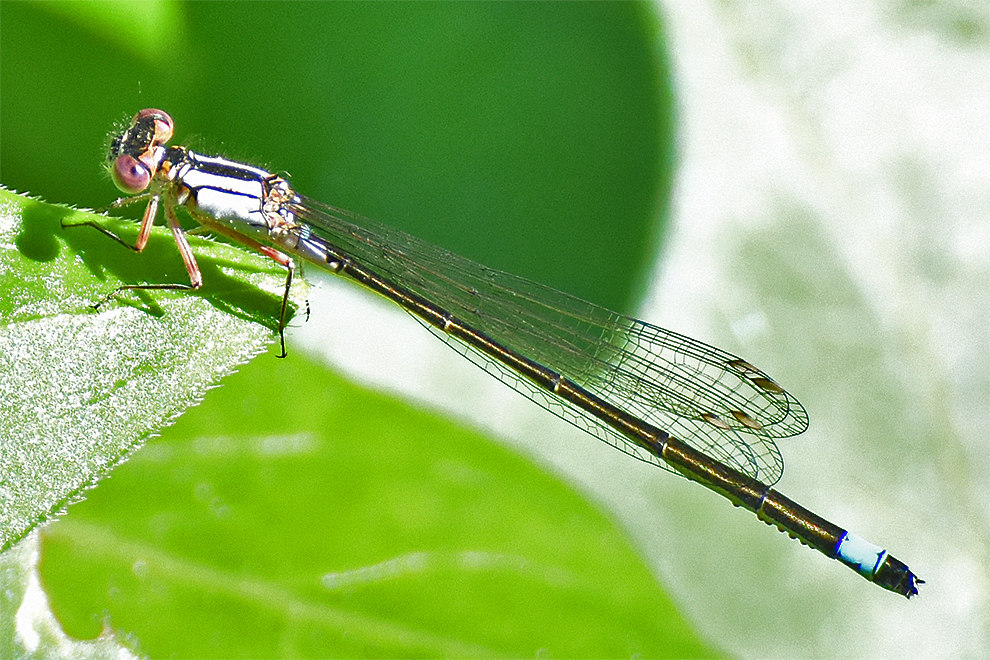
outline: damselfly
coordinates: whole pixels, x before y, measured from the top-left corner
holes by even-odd
[[[253,248],[287,268],[278,326],[283,358],[287,304],[297,257],[359,283],[399,305],[449,345],[544,408],[629,455],[693,480],[755,513],[759,519],[848,566],[879,586],[910,598],[923,581],[883,549],[848,532],[789,500],[771,487],[782,475],[783,463],[774,439],[803,433],[809,420],[801,404],[767,375],[744,360],[706,344],[611,311],[533,282],[484,267],[399,231],[297,194],[283,176],[219,157],[206,157],[181,146],[166,146],[174,131],[171,117],[159,109],[145,109],[111,141],[108,164],[116,185],[130,196],[115,201],[110,208],[148,201],[134,246],[94,222],[90,224],[136,252],[144,250],[160,204],[188,272],[190,284],[138,284],[122,286],[108,297],[134,289],[197,289],[204,281],[175,212],[180,205],[204,228]]]

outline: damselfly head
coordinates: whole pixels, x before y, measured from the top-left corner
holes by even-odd
[[[111,140],[107,158],[111,176],[116,186],[123,192],[130,194],[137,194],[148,188],[163,158],[165,150],[163,145],[169,141],[173,134],[173,120],[166,112],[156,109],[144,109],[136,114],[126,129],[115,135]]]

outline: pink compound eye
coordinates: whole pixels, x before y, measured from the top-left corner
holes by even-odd
[[[154,121],[154,146],[166,144],[172,137],[174,128],[172,119],[168,113],[158,109],[150,108],[139,111],[135,116],[131,123],[136,123],[140,120],[151,117]]]
[[[116,159],[111,170],[111,175],[116,186],[123,192],[130,194],[136,194],[142,192],[149,186],[151,179],[151,172],[146,165],[139,160],[127,154],[120,154]]]

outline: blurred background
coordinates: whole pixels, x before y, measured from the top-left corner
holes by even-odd
[[[780,443],[787,467],[778,489],[815,512],[885,547],[928,581],[912,603],[884,592],[689,483],[635,462],[555,420],[469,365],[399,312],[348,285],[314,276],[309,323],[298,322],[289,347],[351,378],[481,430],[555,474],[613,519],[699,639],[731,656],[980,657],[988,653],[988,455],[986,441],[990,364],[988,265],[990,16],[979,3],[833,3],[820,10],[772,3],[646,4],[19,3],[0,4],[0,184],[57,202],[98,208],[117,195],[100,168],[106,133],[142,107],[160,107],[172,114],[181,143],[289,173],[300,192],[381,220],[486,264],[531,278],[743,355],[797,395],[812,416],[809,433]],[[253,364],[273,390],[318,407],[277,369]],[[242,408],[209,409],[210,420],[245,414]],[[116,475],[92,492],[92,501],[119,480]],[[143,496],[134,490],[117,495],[125,504]]]

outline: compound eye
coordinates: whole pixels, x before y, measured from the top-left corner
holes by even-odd
[[[115,160],[111,169],[111,175],[116,186],[123,192],[129,194],[137,194],[144,191],[150,184],[152,174],[149,168],[139,160],[127,154],[119,154]]]
[[[165,112],[158,109],[151,108],[138,111],[131,123],[135,124],[150,117],[154,121],[153,140],[153,146],[163,145],[169,141],[173,134],[174,127],[172,118]]]

